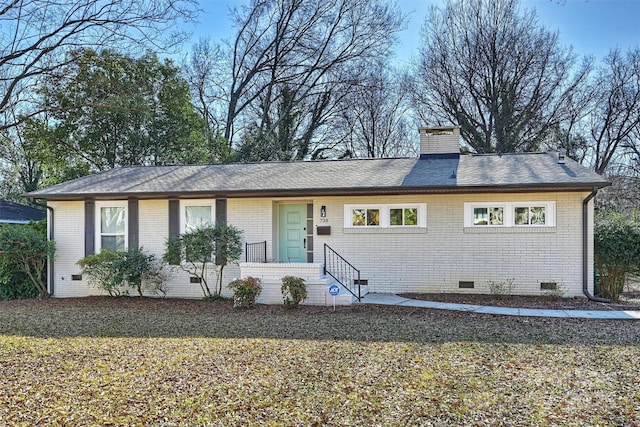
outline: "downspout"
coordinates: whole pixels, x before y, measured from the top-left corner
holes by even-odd
[[[588,290],[589,266],[589,262],[588,251],[589,247],[588,242],[588,222],[589,214],[588,203],[597,195],[597,189],[594,187],[591,193],[583,201],[583,219],[582,223],[583,227],[583,234],[582,238],[583,242],[583,293],[589,300],[600,302],[609,303],[612,301],[606,298],[596,297],[590,294]]]
[[[49,297],[53,296],[54,292],[54,280],[55,276],[54,271],[54,260],[55,256],[49,258],[48,278],[49,292]],[[46,204],[45,208],[46,207],[49,212],[48,225],[49,233],[48,238],[50,241],[54,240],[54,209]]]

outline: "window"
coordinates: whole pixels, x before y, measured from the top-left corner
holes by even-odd
[[[185,206],[185,231],[189,232],[198,228],[211,224],[211,206]]]
[[[523,227],[527,226],[532,227],[555,227],[555,202],[508,202],[506,203],[465,203],[465,216],[464,221],[465,227]]]
[[[408,208],[390,208],[390,226],[418,226],[418,208],[414,207]]]
[[[519,206],[516,206],[514,212],[515,225],[537,225],[542,226],[546,225],[546,206],[527,206],[523,207]]]
[[[345,205],[345,228],[412,228],[426,228],[426,204],[419,204],[405,205],[379,205],[373,206],[351,205]]]
[[[500,226],[504,224],[504,207],[474,207],[473,214],[473,225],[476,226],[490,225],[495,226]]]
[[[357,227],[362,226],[380,226],[380,209],[373,209],[357,208],[352,210],[352,225]]]
[[[180,202],[181,204],[181,233],[189,232],[201,227],[214,224],[214,205],[215,201],[211,200],[184,200]]]
[[[127,201],[117,202],[96,202],[96,209],[99,216],[99,221],[96,221],[97,230],[96,235],[97,240],[96,245],[99,249],[103,248],[112,251],[125,251],[127,247],[127,213],[126,211]]]

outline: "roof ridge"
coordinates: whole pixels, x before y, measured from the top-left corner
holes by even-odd
[[[495,153],[470,153],[472,157],[479,157],[504,156],[527,155],[543,155],[552,154],[552,152],[545,152],[539,151],[541,152],[515,152],[501,153],[502,152]]]

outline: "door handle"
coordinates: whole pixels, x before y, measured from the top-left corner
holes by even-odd
[[[308,239],[304,238],[303,241],[303,248],[306,249],[306,240]]]

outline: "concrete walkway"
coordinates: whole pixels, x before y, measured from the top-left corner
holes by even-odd
[[[392,294],[376,293],[370,293],[361,298],[360,304],[395,305],[409,307],[449,310],[488,314],[514,316],[539,317],[572,318],[607,319],[620,319],[631,320],[640,319],[640,311],[616,311],[582,310],[540,309],[515,308],[449,303],[409,299]]]

